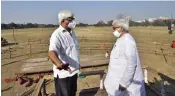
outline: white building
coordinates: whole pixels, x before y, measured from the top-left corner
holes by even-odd
[[[156,18],[149,18],[148,20],[149,22],[153,22],[158,19]]]
[[[161,16],[160,15],[159,19],[164,20],[168,20],[170,18]]]
[[[145,20],[139,20],[141,21],[136,21],[134,22],[140,23],[145,22]]]

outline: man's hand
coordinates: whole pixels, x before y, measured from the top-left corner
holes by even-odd
[[[121,92],[126,90],[126,88],[119,84],[119,91],[121,91]]]
[[[71,68],[70,70],[69,65],[68,63],[64,64],[60,64],[62,65],[59,67],[57,67],[57,69],[62,70],[63,69],[68,71],[71,72]]]
[[[63,69],[62,66],[64,64],[60,63],[62,64],[57,65],[57,69],[62,70]]]
[[[71,69],[69,68],[69,64],[67,63],[62,65],[63,69],[69,71],[67,72],[71,72]]]
[[[68,68],[69,64],[67,62],[66,64],[62,64],[62,68],[65,70]]]

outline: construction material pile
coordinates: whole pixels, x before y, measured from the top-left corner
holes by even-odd
[[[1,38],[1,46],[4,46],[8,44],[7,40],[2,37]]]

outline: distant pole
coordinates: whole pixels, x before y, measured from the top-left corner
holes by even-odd
[[[15,29],[15,27],[13,27],[13,38],[15,42],[16,45],[16,41],[14,33]]]
[[[12,53],[11,49],[13,48],[9,47],[9,57],[12,58],[11,54],[12,56],[11,51]]]
[[[30,57],[32,53],[30,52],[32,51],[31,44],[29,44],[29,57]]]
[[[170,39],[171,35],[169,33],[169,40],[168,40],[171,45],[171,37]]]
[[[39,39],[40,41],[40,45],[41,43],[41,39]]]
[[[170,52],[171,46],[171,34],[169,34],[169,41],[168,52],[167,56],[168,55],[167,57],[169,58],[169,54],[172,54],[170,53],[171,51]],[[170,61],[171,61],[171,60],[170,59]]]
[[[171,25],[173,22],[173,17],[171,13],[171,17],[172,21],[171,19]]]
[[[151,35],[151,26],[149,32],[150,30],[150,37]]]

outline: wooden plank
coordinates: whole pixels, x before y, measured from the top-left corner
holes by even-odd
[[[34,73],[47,72],[52,71],[52,67],[53,69],[52,65],[47,65],[45,66],[37,66],[33,67],[23,68],[19,71],[22,73],[26,73],[24,74],[29,73]]]
[[[101,66],[108,65],[109,64],[109,60],[95,60],[93,61],[84,62],[80,62],[81,64],[81,68],[86,68],[90,67]]]
[[[81,60],[79,61],[84,61],[82,62],[92,60],[92,61],[99,60],[107,60],[109,59],[105,58],[105,54],[102,56],[94,56],[96,57],[92,56],[93,57],[89,56],[90,57],[84,56],[79,59]]]
[[[27,96],[31,94],[32,94],[32,93],[35,89],[36,85],[35,85],[30,88],[24,91],[19,93],[19,94],[16,95],[18,96]]]
[[[91,50],[106,50],[104,49],[109,50],[112,48],[103,48],[105,49],[97,48],[91,48]],[[89,48],[81,48],[78,50],[89,50]]]
[[[108,95],[106,91],[106,90],[99,89],[95,95],[93,96],[107,96]]]
[[[97,71],[93,71],[83,72],[79,74],[79,76],[83,76],[94,75],[105,74],[104,70],[99,70]]]
[[[25,74],[30,73],[34,73],[47,72],[52,71],[53,67],[53,64],[50,59],[48,62],[42,62],[42,60],[46,60],[47,56],[46,58],[32,59],[32,60],[30,59],[25,62],[31,62],[31,63],[24,63],[24,65],[22,65],[20,69],[20,73],[24,73]],[[94,56],[84,56],[86,58],[84,59],[81,60],[80,58],[80,62],[81,68],[93,67],[97,66],[106,65],[109,63],[109,59],[104,58],[104,55],[103,57],[101,56],[97,56],[99,58],[95,59],[93,58],[96,58],[96,55]],[[35,62],[36,61],[40,63],[32,63],[33,62]],[[90,58],[92,59],[87,59],[87,60],[85,59],[89,57]]]
[[[80,95],[77,96],[107,96],[107,94],[105,90],[98,89],[100,88],[98,87],[94,87],[96,88],[83,89],[79,91],[76,92]]]
[[[45,58],[37,58],[29,59],[24,63],[31,63],[44,62],[49,60],[48,57],[43,57]]]
[[[145,82],[145,86],[147,90],[149,89],[152,93],[153,93],[157,96],[162,96],[161,93],[152,86],[151,85],[147,85]],[[148,88],[148,89],[147,89],[147,88]]]
[[[2,88],[1,91],[2,92],[10,90],[12,87],[13,86],[7,86],[4,88],[0,87]]]
[[[93,71],[83,72],[79,74],[79,76],[83,76],[94,75],[100,75],[100,89],[103,89],[103,77],[105,73],[104,70],[99,70],[97,71]]]
[[[80,94],[80,96],[83,96],[85,94],[96,92],[95,93],[99,90],[99,87],[94,87],[96,88],[83,89],[79,91],[76,92]]]
[[[32,95],[34,96],[38,96],[40,93],[41,89],[43,86],[45,82],[45,79],[40,79]]]
[[[20,67],[22,68],[35,67],[44,66],[52,66],[53,64],[51,61],[50,62],[46,62],[34,63],[23,63],[25,64]]]
[[[41,88],[41,96],[47,96],[46,92],[46,88],[45,81],[43,85]]]

